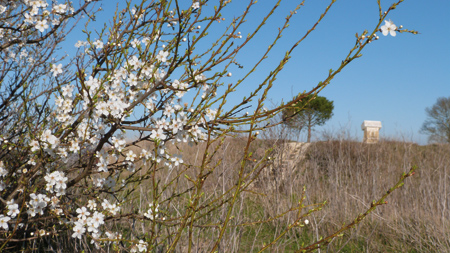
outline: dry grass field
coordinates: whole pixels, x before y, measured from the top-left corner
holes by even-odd
[[[296,212],[284,212],[295,205],[305,186],[306,192],[305,205],[327,202],[320,211],[312,213],[308,218],[310,223],[302,227],[292,229],[281,238],[276,245],[270,247],[267,252],[294,252],[302,246],[334,232],[344,224],[348,224],[360,213],[369,208],[371,202],[382,195],[397,182],[402,173],[407,172],[411,166],[416,165],[418,169],[413,177],[409,178],[403,187],[397,190],[387,199],[387,203],[379,208],[354,229],[333,241],[328,247],[329,252],[450,252],[449,194],[450,178],[450,146],[437,144],[422,146],[412,143],[385,140],[377,144],[366,144],[349,140],[318,142],[312,143],[301,152],[289,151],[289,142],[262,140],[258,140],[252,143],[253,159],[247,163],[248,171],[252,170],[267,149],[272,148],[273,163],[262,170],[258,179],[249,186],[239,198],[234,210],[232,224],[223,239],[219,248],[219,252],[257,252],[263,245],[272,241],[295,219]],[[225,194],[235,180],[240,163],[242,146],[246,143],[244,139],[230,138],[217,150],[212,162],[215,168],[205,182],[204,191],[210,193],[202,200],[206,203],[216,196]],[[194,252],[205,252],[212,246],[214,234],[206,228],[199,226],[195,234]],[[200,164],[202,146],[186,146],[177,150],[171,146],[172,152],[182,152],[185,163],[192,164]],[[187,199],[171,198],[173,192],[166,190],[167,194],[161,199],[172,199],[160,204],[167,215],[178,212],[176,206],[185,207]],[[159,181],[166,182],[171,178],[170,174],[185,173],[189,176],[197,175],[194,167],[187,169],[181,166],[170,170],[159,170]],[[201,218],[204,224],[220,223],[225,214],[225,208],[219,208],[213,212],[204,214]],[[140,186],[133,208],[147,206],[150,189]],[[190,185],[182,181],[173,185],[175,191],[189,191]],[[280,214],[284,214],[279,220],[267,221],[269,217],[273,217]],[[185,249],[182,242],[177,250],[182,253]],[[145,233],[145,227],[141,227],[141,233]],[[266,221],[259,223],[254,220]]]
[[[401,174],[408,171],[410,167],[416,165],[418,169],[413,177],[407,180],[403,187],[395,191],[387,200],[387,204],[379,208],[367,219],[354,230],[332,243],[329,248],[331,252],[405,252],[450,252],[449,198],[450,146],[437,144],[424,146],[406,142],[386,141],[370,145],[352,141],[313,142],[308,149],[304,159],[300,159],[286,173],[294,172],[279,183],[278,191],[271,192],[278,206],[289,205],[289,196],[294,196],[304,184],[307,188],[308,200],[312,202],[327,201],[326,206],[319,212],[313,214],[309,231],[311,235],[319,236],[327,234],[338,228],[344,223],[349,223],[360,212],[368,208],[371,202],[388,190],[397,181]]]
[[[218,252],[256,252],[275,239],[297,218],[299,213],[290,211],[298,202],[304,190],[304,214],[314,207],[321,209],[306,216],[310,224],[290,228],[274,245],[270,245],[264,252],[295,252],[302,247],[330,234],[352,221],[397,182],[401,175],[415,165],[418,167],[415,174],[406,180],[404,186],[394,191],[387,199],[387,203],[379,207],[353,229],[334,239],[325,249],[329,252],[450,252],[450,205],[449,201],[450,185],[450,145],[436,144],[423,146],[406,142],[383,140],[376,144],[366,144],[350,140],[334,140],[312,143],[306,148],[296,150],[291,142],[256,139],[251,145],[252,157],[246,164],[245,170],[252,178],[258,176],[256,180],[247,185],[234,206],[231,221],[218,248]],[[182,154],[184,162],[193,166],[178,166],[171,169],[162,167],[152,172],[144,170],[136,172],[146,176],[155,173],[155,177],[148,176],[148,183],[139,183],[121,192],[119,199],[125,194],[134,197],[133,204],[121,207],[124,212],[145,213],[155,196],[152,180],[156,180],[156,185],[161,186],[158,190],[159,220],[166,216],[164,225],[152,223],[116,222],[111,225],[123,231],[123,236],[141,238],[154,232],[159,234],[161,244],[154,248],[153,252],[164,252],[178,226],[177,220],[171,217],[181,217],[192,196],[193,187],[189,180],[184,179],[198,175],[199,167],[203,158],[204,145],[182,145],[177,147],[168,145],[171,154]],[[191,237],[193,242],[192,252],[209,252],[217,237],[217,228],[227,214],[226,196],[233,194],[229,191],[236,181],[243,156],[242,150],[247,140],[239,138],[227,138],[219,148],[210,148],[211,160],[208,164],[209,173],[205,180],[199,206],[206,205],[215,206],[198,212]],[[81,244],[73,240],[70,235],[52,239],[76,250],[83,249],[87,252],[96,252],[95,248],[86,241]],[[269,148],[273,149],[271,163],[260,170],[253,170]],[[187,252],[189,235],[185,232],[177,245],[176,252]],[[153,149],[147,143],[132,148],[138,153],[139,149]],[[116,188],[120,186],[121,179],[117,179]]]

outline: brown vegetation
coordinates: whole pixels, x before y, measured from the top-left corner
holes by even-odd
[[[427,252],[450,252],[449,200],[450,145],[434,145],[422,146],[412,143],[392,141],[383,141],[377,144],[367,144],[351,141],[332,141],[312,143],[303,154],[293,154],[287,151],[288,142],[258,140],[252,143],[253,159],[247,164],[249,173],[263,156],[266,149],[274,147],[273,155],[273,163],[262,169],[259,179],[249,186],[239,200],[234,211],[233,223],[221,243],[220,249],[229,252],[248,252],[258,250],[266,243],[271,241],[296,218],[297,212],[288,212],[280,219],[263,223],[247,223],[248,221],[263,220],[285,213],[298,202],[304,187],[306,187],[306,195],[305,206],[326,201],[326,205],[318,212],[311,213],[308,218],[311,224],[289,230],[276,247],[268,248],[275,252],[292,252],[304,245],[332,233],[355,219],[358,214],[368,209],[373,200],[378,198],[397,182],[402,173],[407,172],[411,166],[417,165],[418,169],[413,177],[407,180],[405,186],[391,194],[386,205],[380,207],[355,229],[336,240],[327,248],[333,252]],[[205,191],[214,192],[216,196],[226,194],[223,189],[229,189],[231,182],[235,182],[242,157],[241,150],[246,141],[239,138],[225,140],[211,164],[218,164],[205,183]],[[210,248],[214,236],[207,227],[198,226],[195,234],[197,243],[194,248],[201,252]],[[201,164],[202,145],[196,146],[185,146],[181,151],[188,164]],[[219,224],[225,213],[226,208],[219,208],[212,213],[204,214],[204,224]],[[169,203],[161,203],[161,208],[166,214],[177,211],[173,207],[186,205],[182,199],[174,198],[170,209],[164,209]],[[161,170],[161,180],[168,180],[170,173],[183,173],[184,167],[177,167],[173,171]],[[188,190],[193,186],[176,184],[177,191]],[[186,171],[186,175],[196,175],[194,166]],[[141,199],[138,206],[146,206],[146,199]],[[141,189],[139,196],[146,196],[145,189]],[[184,249],[181,243],[180,252]],[[203,199],[206,203],[211,199]]]

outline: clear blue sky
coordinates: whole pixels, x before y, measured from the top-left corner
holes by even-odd
[[[450,0],[425,1],[421,0],[406,0],[392,11],[388,17],[398,26],[419,31],[418,35],[396,33],[397,37],[385,36],[379,33],[380,39],[367,47],[363,53],[363,57],[353,62],[337,76],[327,88],[319,94],[335,102],[334,117],[323,127],[316,130],[318,137],[321,130],[338,131],[344,127],[355,137],[362,139],[361,123],[365,120],[378,120],[382,122],[381,136],[426,144],[427,136],[419,134],[419,130],[425,118],[425,108],[433,105],[438,97],[450,95]],[[371,31],[378,20],[378,6],[375,0],[338,0],[318,27],[294,52],[290,61],[279,76],[270,95],[271,100],[275,103],[288,100],[301,91],[310,89],[326,77],[330,68],[336,69],[355,42],[355,32],[361,33],[365,29]],[[300,38],[319,16],[330,1],[310,0],[298,11],[277,47],[269,56],[269,58],[245,85],[242,91],[247,92],[261,82],[263,77],[281,60],[285,53],[296,40]],[[288,0],[283,2],[265,28],[243,52],[237,60],[245,66],[242,72],[232,72],[234,81],[250,68],[270,42],[267,38],[276,34],[285,17],[300,1]],[[272,0],[259,0],[242,30],[244,37],[263,16],[276,1]],[[223,14],[228,20],[239,15],[248,1],[233,1],[233,6]],[[102,3],[104,11],[101,16],[106,17],[113,14],[117,0],[109,0]],[[386,9],[394,1],[382,0],[382,6]],[[80,33],[74,32],[75,36],[80,39]]]

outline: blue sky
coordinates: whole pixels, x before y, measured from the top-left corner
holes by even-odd
[[[419,134],[419,130],[426,117],[425,108],[433,105],[438,97],[450,95],[450,14],[450,1],[446,0],[426,1],[416,0],[406,0],[387,16],[398,26],[402,25],[406,28],[419,31],[419,35],[399,34],[395,37],[379,35],[380,39],[372,43],[363,52],[363,57],[351,63],[319,95],[334,101],[335,108],[333,118],[325,126],[316,129],[317,138],[322,130],[334,132],[344,128],[360,140],[362,139],[361,123],[365,120],[379,120],[384,125],[380,133],[382,137],[407,140],[425,144],[428,136]],[[338,0],[318,27],[294,52],[291,59],[276,80],[275,87],[268,96],[274,104],[289,100],[303,90],[309,90],[326,77],[330,68],[336,69],[355,42],[355,33],[373,29],[378,20],[378,6],[375,0]],[[266,61],[252,77],[244,85],[242,92],[248,92],[262,81],[262,77],[266,76],[282,58],[287,50],[311,27],[330,1],[312,0],[306,2],[292,20],[282,39]],[[248,70],[270,43],[269,39],[276,34],[285,17],[300,1],[282,1],[282,3],[261,33],[247,47],[238,58],[239,63],[245,66],[243,70],[234,70],[232,80],[236,80]],[[244,36],[259,22],[276,0],[260,0],[255,6],[242,30]],[[240,14],[248,1],[233,1],[231,8],[224,12],[224,17],[228,20]],[[116,0],[103,3],[104,12],[100,15],[105,18],[114,13]],[[382,0],[382,5],[386,10],[393,1]],[[236,101],[229,99],[230,104],[239,101],[236,96]],[[74,35],[80,37],[79,32]]]
[[[363,135],[360,125],[365,120],[378,120],[382,122],[381,136],[384,137],[426,143],[428,137],[420,134],[419,130],[426,117],[425,108],[433,105],[439,96],[450,96],[450,17],[447,13],[450,9],[450,1],[424,1],[413,0],[402,3],[396,10],[391,12],[389,17],[397,26],[402,25],[406,28],[420,31],[419,35],[399,34],[395,37],[379,35],[380,39],[372,43],[363,53],[363,57],[353,62],[342,72],[319,94],[334,101],[335,108],[333,117],[323,128],[318,128],[316,132],[319,137],[322,129],[334,132],[344,128],[361,140]],[[296,49],[291,60],[277,80],[277,86],[271,97],[275,103],[288,99],[300,92],[311,88],[326,76],[330,68],[336,69],[355,42],[355,32],[361,33],[365,29],[371,30],[378,19],[378,9],[376,1],[347,1],[337,1],[323,21],[307,40]],[[293,19],[283,41],[288,44],[304,34],[305,28],[310,27],[329,1],[307,1],[304,6]],[[293,5],[281,5],[279,19],[283,16],[282,12]],[[385,9],[393,1],[382,1],[382,5]],[[285,50],[280,49],[279,57],[274,56],[274,60],[281,57]],[[264,5],[270,1],[261,1]]]

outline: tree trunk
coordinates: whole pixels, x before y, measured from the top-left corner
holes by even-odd
[[[307,143],[310,143],[311,141],[311,137],[312,121],[312,115],[310,114],[308,114],[308,130]]]
[[[311,141],[311,127],[312,126],[308,125],[308,130],[307,143],[310,143]]]

